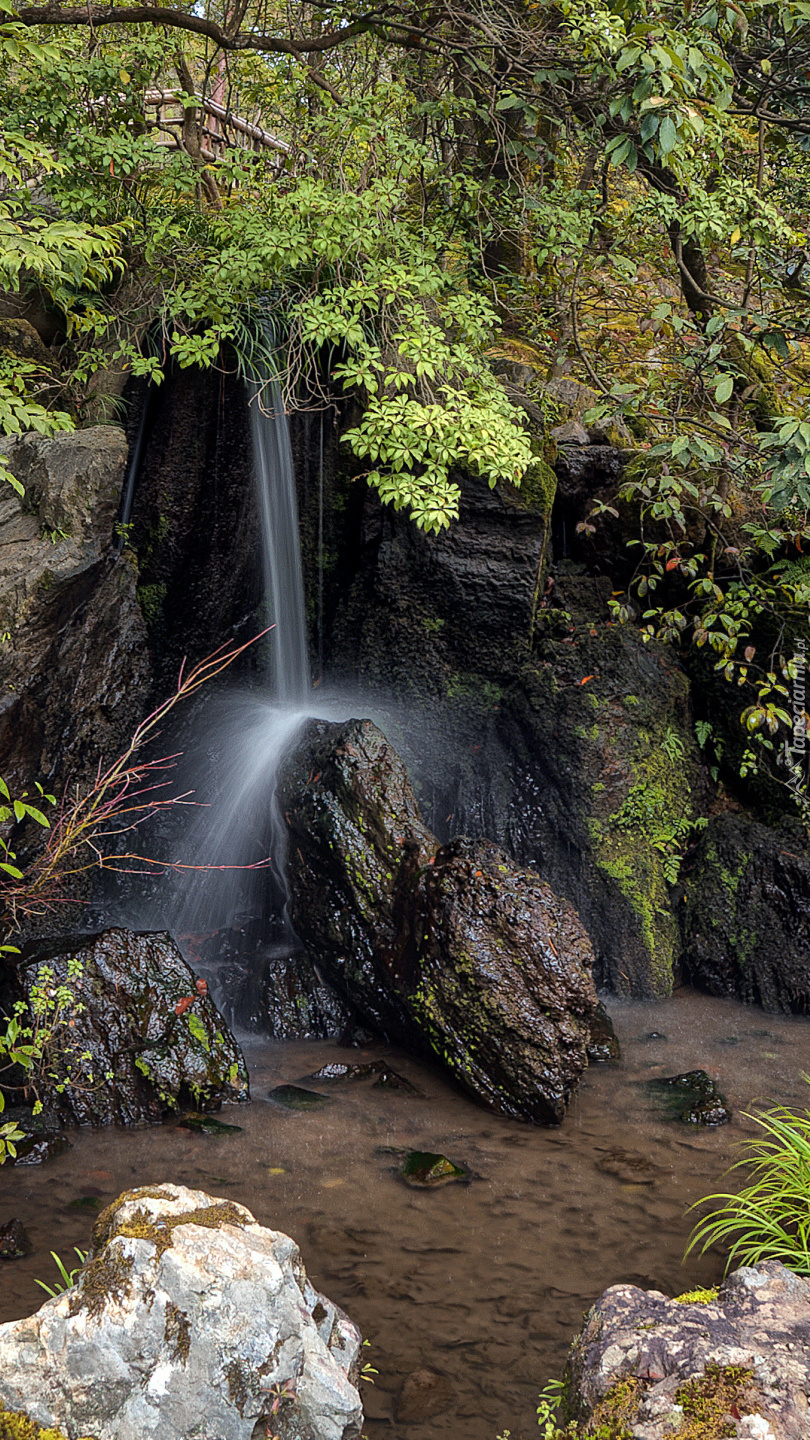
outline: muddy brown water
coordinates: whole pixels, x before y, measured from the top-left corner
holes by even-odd
[[[0,1264],[0,1322],[32,1312],[44,1298],[34,1280],[56,1280],[50,1249],[67,1258],[88,1242],[93,1210],[133,1185],[174,1181],[242,1202],[264,1223],[296,1238],[314,1284],[344,1307],[371,1342],[366,1354],[379,1373],[364,1395],[369,1440],[492,1440],[508,1428],[514,1440],[536,1440],[536,1396],[549,1377],[559,1375],[583,1313],[608,1284],[627,1280],[673,1294],[720,1278],[720,1256],[681,1258],[691,1223],[685,1208],[717,1186],[738,1142],[756,1129],[739,1112],[773,1102],[805,1106],[810,1096],[801,1072],[810,1070],[810,1021],[777,1017],[684,990],[662,1004],[609,1004],[623,1050],[621,1065],[590,1068],[560,1129],[545,1130],[494,1117],[449,1085],[436,1071],[394,1050],[347,1051],[326,1043],[247,1044],[254,1103],[224,1110],[219,1118],[242,1127],[241,1133],[210,1137],[166,1126],[134,1131],[76,1132],[71,1150],[44,1166],[0,1170],[0,1223],[17,1214],[29,1229],[35,1250],[26,1260]],[[643,1080],[702,1067],[715,1078],[735,1111],[732,1125],[697,1132],[666,1119],[643,1090]],[[271,1086],[298,1081],[329,1061],[383,1057],[420,1090],[418,1095],[374,1087],[374,1078],[318,1088],[334,1098],[324,1109],[283,1111],[265,1098]],[[408,1188],[398,1176],[395,1151],[437,1151],[468,1168],[471,1179],[428,1191]],[[428,1367],[447,1377],[444,1412],[414,1423],[397,1414],[397,1396],[407,1374]]]

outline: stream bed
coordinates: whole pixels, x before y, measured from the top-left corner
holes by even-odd
[[[0,1265],[0,1322],[31,1313],[44,1298],[34,1279],[57,1280],[50,1249],[70,1264],[74,1246],[86,1247],[94,1213],[124,1189],[170,1180],[247,1204],[260,1222],[296,1238],[313,1283],[345,1308],[371,1343],[366,1355],[378,1372],[374,1386],[363,1385],[367,1440],[493,1440],[508,1428],[514,1440],[536,1440],[535,1406],[540,1388],[563,1369],[567,1347],[588,1307],[608,1284],[626,1280],[673,1294],[720,1279],[721,1256],[681,1258],[692,1221],[685,1208],[720,1184],[738,1142],[757,1129],[740,1111],[773,1103],[807,1106],[810,1094],[801,1072],[810,1070],[810,1024],[681,990],[671,1000],[653,1004],[607,1002],[622,1046],[622,1063],[589,1068],[561,1129],[541,1129],[491,1115],[446,1082],[437,1070],[383,1045],[357,1051],[326,1043],[245,1042],[254,1103],[225,1108],[218,1117],[242,1132],[210,1136],[168,1125],[133,1131],[82,1131],[72,1135],[72,1148],[46,1165],[0,1169],[0,1224],[17,1214],[25,1223],[35,1248],[29,1258]],[[693,1129],[665,1117],[642,1082],[703,1067],[716,1080],[734,1111],[732,1123],[713,1130]],[[399,1174],[400,1153],[414,1150],[442,1153],[469,1171],[469,1179],[428,1190],[408,1187]],[[327,1063],[382,1058],[419,1093],[376,1086],[376,1078],[314,1084],[305,1078]],[[442,1410],[423,1420],[397,1410],[404,1377],[427,1367],[444,1377],[433,1398]],[[299,1083],[330,1097],[330,1103],[311,1110],[286,1110],[266,1097],[274,1086]]]

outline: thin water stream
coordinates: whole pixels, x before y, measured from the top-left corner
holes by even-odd
[[[221,1113],[242,1132],[215,1137],[191,1133],[171,1125],[139,1131],[77,1132],[71,1150],[45,1166],[0,1170],[0,1223],[16,1214],[25,1221],[36,1249],[30,1257],[0,1269],[0,1321],[28,1313],[43,1300],[33,1278],[54,1279],[50,1248],[67,1257],[87,1242],[94,1210],[131,1186],[172,1180],[246,1203],[261,1222],[295,1236],[314,1283],[343,1305],[371,1341],[370,1357],[380,1374],[365,1394],[368,1440],[492,1440],[507,1427],[515,1440],[537,1440],[534,1410],[538,1390],[564,1363],[566,1348],[589,1304],[607,1284],[627,1279],[674,1293],[718,1279],[722,1265],[715,1255],[680,1263],[690,1224],[685,1207],[715,1187],[734,1154],[734,1144],[755,1128],[739,1112],[760,1102],[808,1103],[801,1071],[810,1071],[810,1022],[773,1016],[682,990],[668,1003],[609,1005],[624,1049],[621,1065],[588,1069],[562,1128],[547,1131],[490,1115],[417,1060],[379,1047],[360,1053],[324,1043],[248,1043],[254,1102]],[[711,1131],[693,1130],[663,1118],[642,1087],[644,1079],[704,1067],[716,1078],[734,1109],[733,1124]],[[363,1059],[382,1055],[420,1091],[418,1095],[374,1087],[373,1079],[316,1088],[333,1098],[323,1109],[291,1113],[266,1099],[271,1086],[300,1080],[331,1059]],[[471,1180],[430,1191],[409,1189],[398,1176],[395,1150],[436,1150],[469,1167]],[[447,1377],[446,1409],[429,1420],[411,1424],[397,1416],[397,1396],[405,1375],[427,1366]]]

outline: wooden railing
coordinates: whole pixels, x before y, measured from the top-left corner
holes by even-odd
[[[205,96],[198,96],[197,102],[204,115],[200,153],[208,162],[216,162],[226,148],[234,146],[255,151],[270,149],[283,156],[289,153],[289,146],[261,126],[237,115],[216,100]],[[145,93],[146,124],[151,128],[156,128],[164,138],[159,142],[180,149],[184,120],[184,109],[177,91],[153,89]]]

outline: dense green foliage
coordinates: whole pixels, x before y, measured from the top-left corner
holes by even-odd
[[[525,414],[493,369],[513,361],[530,370],[529,397],[540,401],[548,377],[572,373],[592,389],[590,419],[634,439],[621,494],[600,504],[582,528],[582,542],[618,517],[634,549],[614,600],[614,618],[681,646],[704,648],[735,689],[748,742],[742,770],[769,769],[805,808],[802,763],[789,753],[796,638],[805,632],[810,586],[804,562],[810,493],[808,225],[810,4],[802,0],[684,6],[650,0],[433,6],[395,0],[384,12],[360,6],[168,5],[153,13],[128,6],[12,10],[4,0],[0,63],[3,284],[43,291],[63,317],[66,389],[60,403],[42,401],[36,368],[0,366],[0,427],[50,427],[98,416],[101,394],[118,395],[129,372],[161,379],[168,364],[253,366],[271,357],[289,405],[318,404],[341,389],[359,403],[346,437],[357,471],[427,530],[440,530],[457,514],[459,469],[519,482],[532,452]],[[212,96],[276,135],[275,145],[239,150],[233,127],[213,140],[198,101]],[[148,94],[156,88],[181,98],[176,124],[158,122]]]

